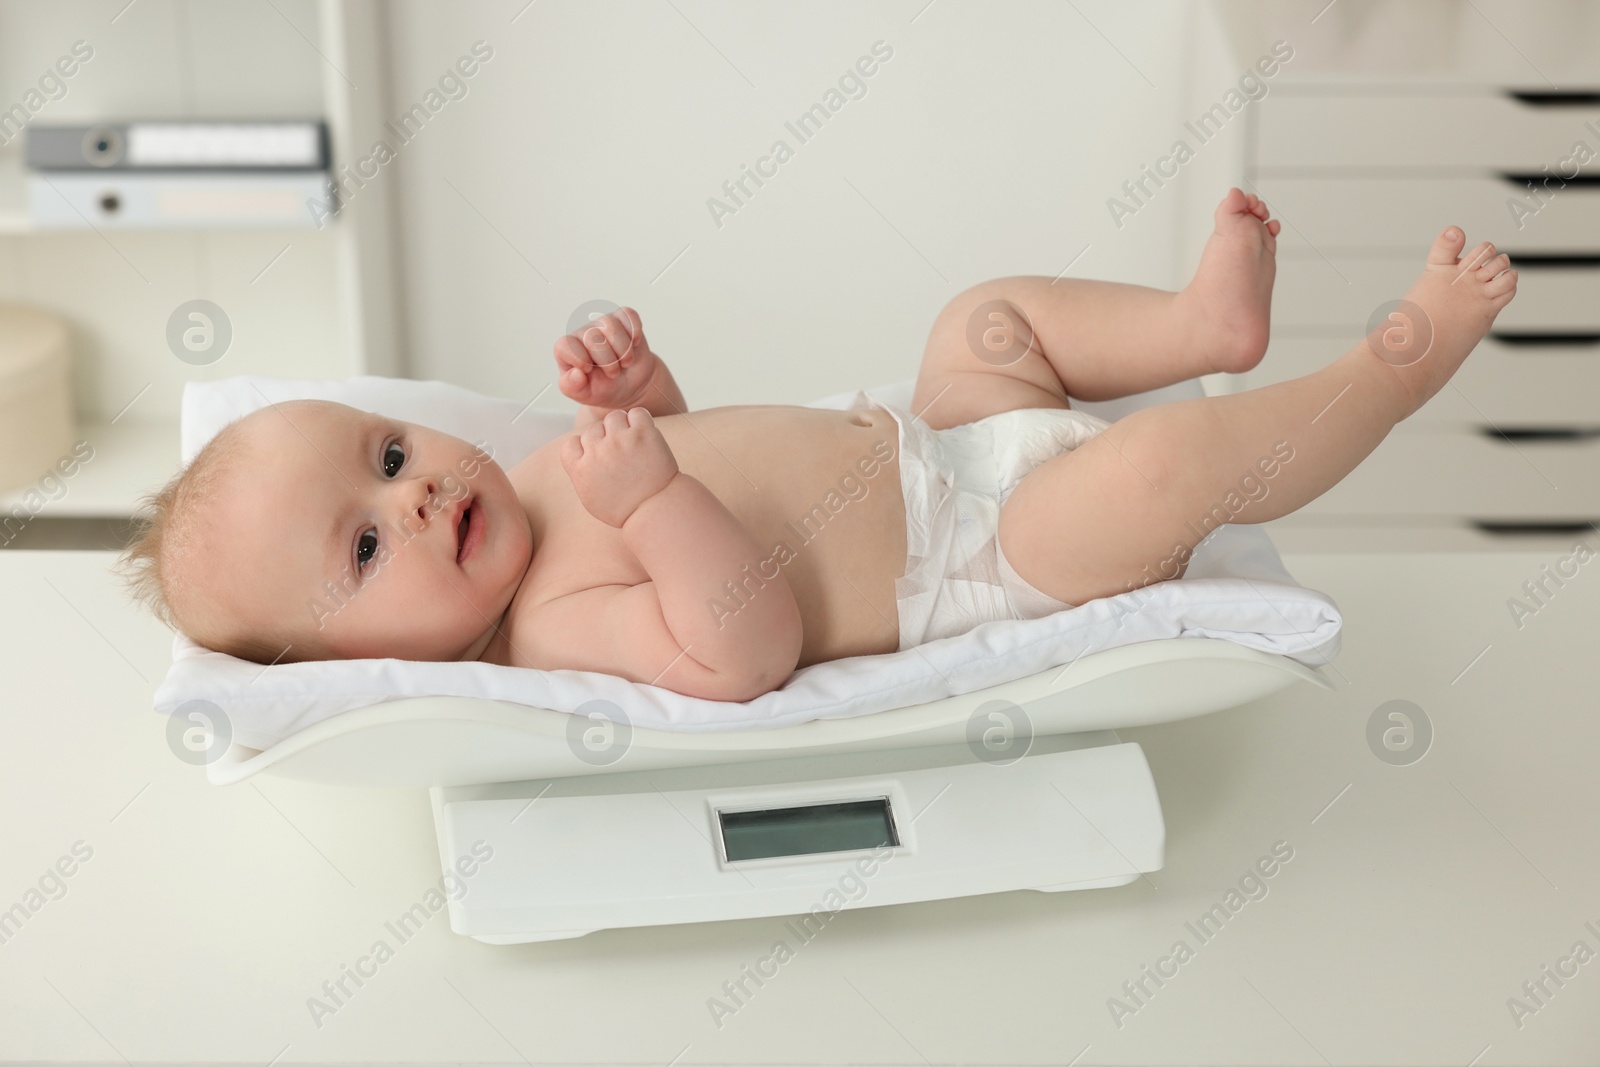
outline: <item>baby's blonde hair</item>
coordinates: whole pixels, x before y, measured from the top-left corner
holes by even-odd
[[[269,631],[234,632],[232,627],[210,621],[198,602],[197,583],[185,573],[197,542],[208,534],[200,520],[239,461],[241,429],[247,418],[229,424],[202,447],[191,462],[161,488],[142,497],[134,535],[114,568],[124,577],[131,595],[167,626],[216,651],[260,663],[285,660],[285,642]]]

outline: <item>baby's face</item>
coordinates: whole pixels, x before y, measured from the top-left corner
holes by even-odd
[[[433,661],[459,659],[492,631],[521,583],[533,552],[527,515],[502,468],[470,443],[443,433],[331,403],[298,401],[255,413],[242,431],[240,461],[219,487],[199,565],[207,601],[236,625],[279,630],[335,658],[387,657]],[[311,657],[299,648],[289,658]]]

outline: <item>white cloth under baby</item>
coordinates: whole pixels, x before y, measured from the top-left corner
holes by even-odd
[[[979,690],[1074,662],[1082,656],[1127,644],[1178,637],[1218,638],[1319,668],[1338,654],[1342,618],[1332,597],[1297,584],[1261,527],[1226,525],[1197,546],[1184,577],[1031,620],[1000,620],[895,653],[853,657],[816,664],[795,672],[782,687],[749,702],[710,701],[600,673],[522,669],[475,662],[429,663],[377,658],[263,666],[202,648],[180,634],[174,637],[172,666],[154,696],[155,711],[172,714],[194,699],[225,710],[235,741],[260,750],[336,714],[385,701],[424,696],[486,699],[570,712],[594,698],[612,702],[637,726],[690,732],[756,729],[876,713]],[[189,385],[184,390],[182,451],[186,461],[227,422],[268,404],[299,397],[328,399],[415,422],[473,441],[482,441],[507,468],[572,426],[571,413],[528,407],[527,400],[484,396],[446,383],[375,378],[323,381],[244,376]],[[1083,406],[1110,420],[1152,403],[1203,395],[1195,380],[1159,392]],[[887,404],[908,408],[914,383],[908,380],[869,389]],[[859,393],[854,390],[816,400],[806,406],[845,410]]]

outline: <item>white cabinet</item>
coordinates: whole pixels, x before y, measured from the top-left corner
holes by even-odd
[[[1282,545],[1303,548],[1495,548],[1566,544],[1600,518],[1600,95],[1593,88],[1349,83],[1287,85],[1258,105],[1245,179],[1283,220],[1271,348],[1260,366],[1231,384],[1251,388],[1309,373],[1358,343],[1375,308],[1404,294],[1420,270],[1432,238],[1449,223],[1464,227],[1469,247],[1486,238],[1511,255],[1519,271],[1519,293],[1456,377],[1333,490],[1270,527]]]

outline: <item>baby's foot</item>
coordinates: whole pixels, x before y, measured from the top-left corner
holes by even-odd
[[[1258,197],[1232,187],[1215,212],[1215,231],[1206,244],[1198,270],[1188,287],[1179,294],[1179,300],[1189,309],[1196,343],[1202,347],[1208,364],[1215,372],[1243,373],[1257,366],[1265,352],[1269,336],[1271,295],[1275,276],[1276,237],[1281,227]]]
[[[1499,253],[1491,242],[1480,243],[1464,257],[1460,256],[1466,237],[1459,227],[1446,228],[1432,245],[1424,271],[1400,305],[1368,335],[1368,346],[1395,370],[1408,397],[1406,417],[1424,405],[1451,378],[1491,326],[1498,313],[1514,297],[1518,279],[1505,253]]]

